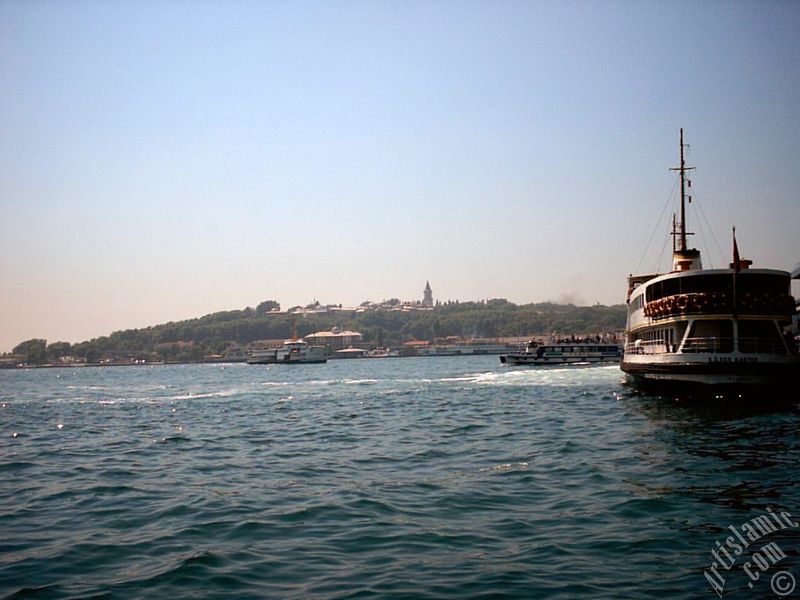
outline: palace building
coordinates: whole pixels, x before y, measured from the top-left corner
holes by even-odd
[[[361,333],[353,331],[343,330],[338,327],[334,327],[331,331],[322,331],[311,334],[304,337],[305,341],[313,345],[324,345],[335,351],[353,347],[361,343],[363,338]]]

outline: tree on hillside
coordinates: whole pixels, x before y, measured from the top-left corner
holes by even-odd
[[[48,360],[57,360],[69,355],[71,352],[71,343],[60,341],[47,345],[46,353]]]
[[[35,339],[35,338],[20,343],[12,349],[13,354],[26,356],[25,361],[30,364],[40,364],[46,362],[47,358],[46,347],[47,349],[47,341],[44,339]]]
[[[260,303],[256,308],[256,313],[259,315],[263,315],[269,312],[274,311],[280,311],[280,304],[273,300],[268,300]]]

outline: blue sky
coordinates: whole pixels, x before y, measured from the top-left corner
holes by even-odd
[[[729,259],[731,226],[736,226],[740,251],[757,266],[791,269],[800,261],[800,118],[800,4],[796,2],[500,2],[478,1],[380,2],[6,1],[0,7],[0,351],[33,337],[76,342],[112,332],[277,300],[285,307],[313,302],[353,304],[390,298],[419,299],[428,279],[438,300],[504,297],[519,303],[549,301],[613,304],[623,302],[628,273],[666,268],[670,252],[663,250],[673,209],[679,128],[685,128],[695,197],[688,221],[707,266],[723,266]]]

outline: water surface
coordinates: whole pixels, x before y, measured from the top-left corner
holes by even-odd
[[[195,365],[0,371],[0,596],[42,598],[227,598],[589,598],[715,597],[703,573],[713,562],[712,552],[731,530],[770,509],[800,516],[798,404],[750,407],[706,406],[641,395],[625,385],[617,366],[557,368],[501,367],[497,357],[443,357],[439,358],[332,361],[323,365]],[[787,528],[769,535],[788,555],[753,582],[740,567],[761,544],[753,544],[724,575],[726,596],[771,598],[771,576],[782,569],[799,578],[800,528]]]

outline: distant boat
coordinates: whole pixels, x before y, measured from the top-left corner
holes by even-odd
[[[367,355],[367,350],[359,348],[349,347],[334,352],[331,358],[340,359],[352,359],[363,358]]]
[[[789,330],[797,305],[791,294],[791,275],[788,271],[750,268],[751,261],[740,258],[734,230],[733,235],[733,261],[727,269],[703,269],[699,250],[687,247],[685,207],[686,201],[686,172],[694,167],[685,167],[683,133],[680,129],[680,166],[674,169],[680,173],[680,221],[677,227],[673,216],[673,270],[665,274],[631,275],[628,280],[628,309],[622,369],[634,382],[665,387],[673,384],[707,389],[711,386],[725,386],[740,390],[754,386],[793,386],[800,371],[800,358],[795,340]]]
[[[366,354],[367,358],[381,358],[398,357],[402,354],[397,350],[393,350],[383,347],[385,348],[376,348],[370,351]]]
[[[285,341],[283,345],[276,349],[275,354],[275,364],[298,364],[323,363],[327,362],[328,354],[328,349],[323,346],[313,346],[301,339],[293,338]]]
[[[569,365],[607,363],[618,363],[621,357],[621,349],[617,343],[605,343],[588,341],[574,342],[570,341],[539,344],[532,339],[521,352],[500,355],[500,363],[507,365]]]
[[[504,344],[483,344],[461,343],[456,343],[452,344],[439,344],[418,349],[418,356],[458,356],[489,355],[500,354],[509,350],[508,346]]]
[[[253,364],[257,365],[264,364],[274,364],[276,361],[276,348],[270,349],[261,349],[252,351],[246,361],[249,364]]]
[[[297,336],[296,324],[293,320],[291,338],[286,340],[279,348],[253,351],[247,362],[251,364],[299,364],[326,363],[329,355],[328,347],[312,345]]]

